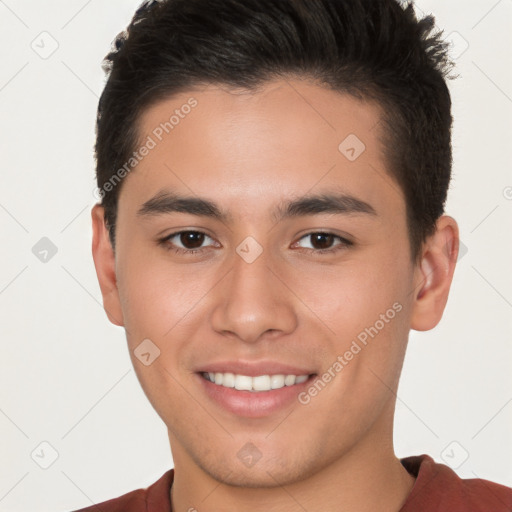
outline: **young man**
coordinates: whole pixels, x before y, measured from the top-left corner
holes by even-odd
[[[412,6],[402,7],[394,0],[171,0],[143,4],[107,59],[109,78],[99,104],[96,153],[100,203],[93,208],[93,254],[107,315],[112,323],[125,328],[133,365],[147,397],[168,428],[174,467],[151,486],[83,510],[120,511],[384,511],[512,511],[512,489],[484,480],[462,480],[449,468],[425,454],[398,460],[393,450],[393,420],[397,388],[410,330],[430,330],[438,324],[446,304],[458,254],[458,225],[444,210],[451,169],[451,101],[445,81],[450,64],[441,37],[432,33],[433,18],[416,19]]]

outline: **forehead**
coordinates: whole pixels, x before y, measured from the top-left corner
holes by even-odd
[[[343,191],[372,204],[377,211],[390,203],[402,214],[404,205],[400,188],[389,175],[384,161],[381,140],[381,111],[378,105],[301,80],[277,80],[266,84],[255,91],[237,90],[215,85],[192,89],[156,103],[146,110],[139,120],[140,146],[151,146],[129,177],[131,198],[141,204],[165,189],[208,198],[217,203],[230,203],[242,214],[253,215],[255,210],[267,203],[277,203],[285,197],[296,197],[315,192],[324,193],[330,190]]]

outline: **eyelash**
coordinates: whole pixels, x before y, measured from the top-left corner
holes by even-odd
[[[302,236],[299,240],[315,234],[330,235],[339,240],[341,243],[329,249],[316,249],[304,248],[302,249],[308,253],[323,254],[335,253],[343,249],[354,245],[353,242],[333,233],[324,231],[313,231]],[[190,255],[202,252],[205,248],[197,249],[183,249],[172,245],[169,241],[173,238],[184,233],[202,234],[210,238],[207,234],[201,231],[191,230],[185,230],[170,234],[164,238],[158,240],[158,244],[163,246],[167,250],[171,250],[178,254]]]

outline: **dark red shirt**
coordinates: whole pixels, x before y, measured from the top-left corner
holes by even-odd
[[[399,512],[512,512],[512,488],[483,479],[462,479],[450,468],[443,464],[437,463],[429,456],[425,454],[400,459],[402,464],[416,479],[414,486],[405,503]],[[171,512],[170,491],[174,475],[174,469],[170,469],[158,480],[147,488],[135,490],[117,498],[95,505],[74,512]]]

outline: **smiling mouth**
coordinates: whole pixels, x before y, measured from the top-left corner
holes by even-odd
[[[200,372],[200,375],[206,380],[221,387],[236,389],[240,391],[263,392],[274,390],[301,384],[305,382],[316,374],[306,374],[302,375],[286,374],[280,374],[252,376],[231,373],[211,372]]]

